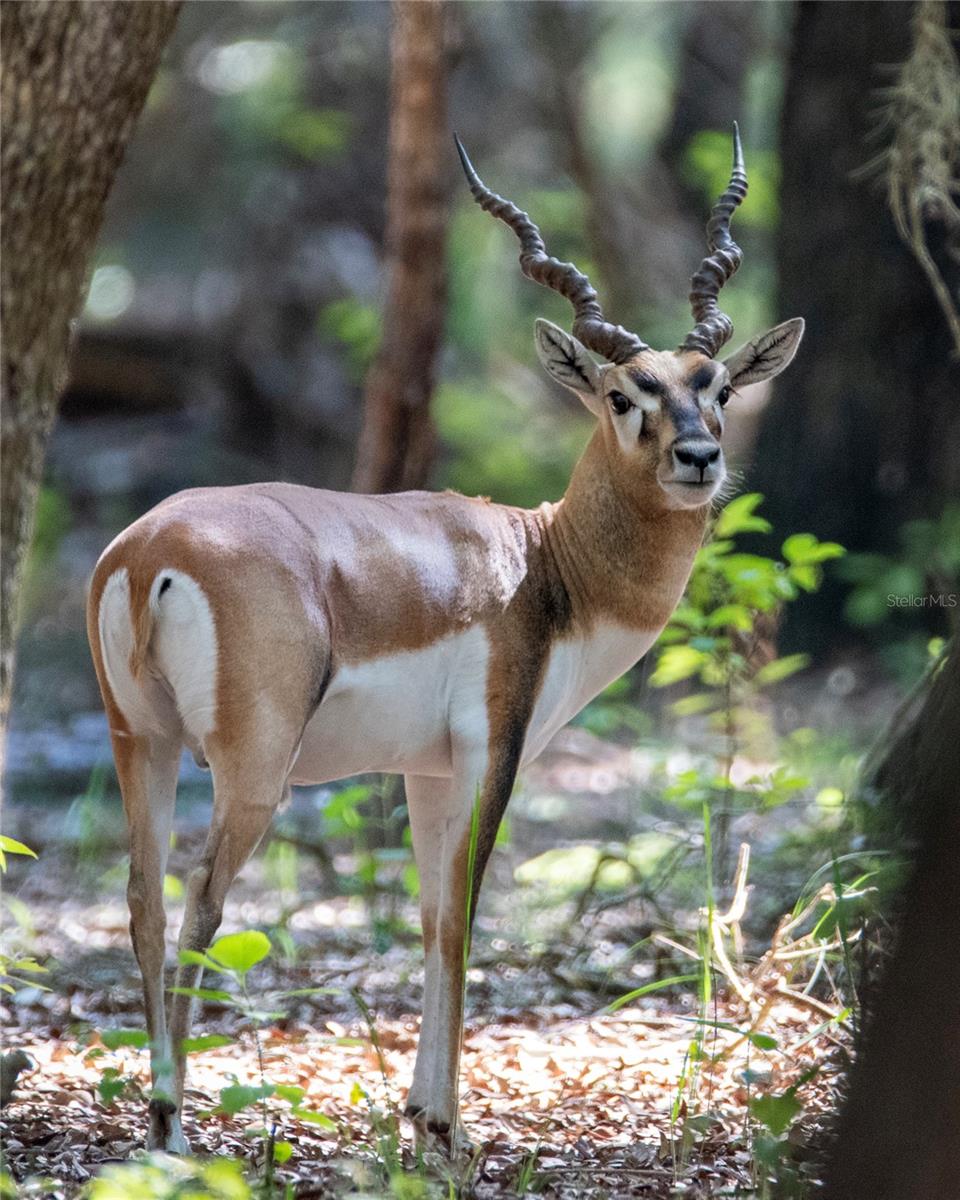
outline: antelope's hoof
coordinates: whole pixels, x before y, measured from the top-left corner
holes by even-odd
[[[156,1098],[149,1101],[149,1127],[147,1139],[147,1149],[164,1151],[171,1154],[184,1155],[189,1153],[189,1148],[182,1131],[181,1122],[176,1105],[171,1100]]]
[[[445,1161],[466,1162],[476,1153],[476,1147],[466,1135],[458,1120],[452,1131],[450,1122],[433,1113],[427,1108],[408,1103],[404,1114],[413,1124],[415,1149],[427,1159],[439,1158]]]

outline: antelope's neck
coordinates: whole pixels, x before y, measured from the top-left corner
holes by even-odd
[[[646,631],[659,630],[667,622],[686,585],[696,553],[703,539],[710,506],[692,510],[665,509],[658,495],[626,492],[611,474],[602,442],[596,434],[576,467],[564,498],[558,503],[541,507],[545,540],[570,599],[574,620],[587,628],[599,619]]]

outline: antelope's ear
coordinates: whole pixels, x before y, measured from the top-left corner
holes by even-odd
[[[792,361],[804,332],[805,324],[803,318],[793,318],[775,327],[753,339],[723,362],[729,373],[731,385],[737,387],[773,378],[784,370]]]
[[[538,356],[547,373],[558,382],[576,393],[590,411],[599,416],[602,409],[602,401],[600,396],[601,370],[585,348],[578,340],[554,324],[544,319],[537,319],[535,323],[535,343]]]

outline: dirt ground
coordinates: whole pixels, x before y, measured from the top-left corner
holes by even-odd
[[[689,1087],[698,1014],[690,990],[655,992],[611,1013],[606,1006],[638,981],[618,966],[647,918],[627,902],[583,932],[569,928],[570,907],[532,919],[508,885],[513,864],[506,853],[494,871],[471,957],[462,1081],[462,1119],[480,1153],[455,1179],[461,1194],[495,1198],[532,1190],[551,1197],[753,1195],[757,1124],[747,1116],[751,1094],[780,1094],[816,1066],[818,1073],[801,1088],[802,1115],[790,1137],[801,1160],[824,1138],[846,1056],[847,1034],[826,1022],[816,1001],[757,995],[752,1012],[766,1008],[760,1027],[769,1040],[761,1049],[741,1035],[751,1020],[746,1005],[721,993],[708,1009],[696,1087]],[[15,1179],[45,1178],[39,1194],[70,1198],[105,1164],[127,1160],[142,1148],[145,1126],[146,1053],[104,1049],[98,1035],[105,1030],[142,1027],[139,981],[128,938],[121,850],[101,851],[103,866],[78,866],[71,846],[49,835],[38,819],[33,830],[42,858],[14,879],[11,892],[30,906],[36,951],[50,965],[49,992],[26,988],[2,1006],[5,1048],[24,1048],[34,1062],[1,1118],[6,1162]],[[422,981],[415,906],[405,898],[395,901],[392,944],[373,947],[368,911],[357,897],[324,895],[320,881],[303,868],[301,901],[287,921],[296,947],[293,959],[276,954],[251,973],[251,989],[269,1005],[275,990],[323,986],[331,991],[286,1002],[284,1018],[267,1021],[260,1035],[264,1072],[271,1082],[304,1088],[303,1104],[330,1119],[322,1127],[275,1113],[277,1138],[290,1142],[293,1154],[278,1173],[300,1196],[385,1195],[384,1136],[412,1162],[410,1130],[399,1117],[414,1062]],[[196,1033],[229,1033],[237,1043],[192,1056],[184,1126],[193,1151],[259,1158],[263,1142],[245,1134],[254,1117],[207,1115],[229,1082],[257,1083],[260,1069],[255,1035],[230,1010],[210,1002],[198,1018]],[[277,905],[258,858],[245,870],[228,902],[223,929],[270,927]],[[97,1087],[107,1067],[134,1081],[115,1103],[105,1104]],[[198,824],[179,838],[172,869],[186,865],[202,834]],[[607,975],[589,965],[608,961]],[[366,1021],[356,994],[373,1014]]]

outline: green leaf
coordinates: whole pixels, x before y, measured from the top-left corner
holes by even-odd
[[[270,1097],[274,1091],[273,1085],[267,1084],[256,1086],[233,1084],[220,1090],[220,1109],[230,1115],[234,1115],[266,1098]]]
[[[186,1054],[200,1052],[234,1044],[234,1039],[226,1035],[210,1034],[184,1039],[181,1043],[182,1052]]]
[[[207,1200],[208,1195],[213,1200],[250,1200],[253,1193],[243,1174],[244,1162],[233,1159],[217,1159],[202,1165],[201,1172],[203,1183],[202,1200]],[[196,1192],[178,1189],[175,1194],[185,1200],[192,1194],[196,1199]],[[101,1200],[98,1195],[91,1200]]]
[[[803,1106],[791,1089],[780,1095],[765,1095],[752,1098],[749,1107],[753,1116],[776,1136],[781,1136],[790,1126],[801,1111]]]
[[[115,1068],[106,1068],[97,1084],[97,1091],[101,1100],[105,1105],[110,1106],[121,1096],[126,1089],[130,1081],[128,1077],[122,1076]]]
[[[809,655],[801,653],[776,659],[766,664],[758,670],[754,678],[757,686],[764,686],[778,682],[805,668],[809,661]]]
[[[163,893],[164,899],[174,903],[183,899],[184,895],[184,887],[182,881],[174,875],[165,874],[163,884]]]
[[[812,533],[798,533],[787,537],[782,546],[782,554],[791,565],[811,565],[844,556],[845,548],[836,542],[820,542]]]
[[[279,1098],[285,1100],[293,1106],[299,1105],[305,1094],[305,1089],[294,1085],[274,1085],[274,1094]]]
[[[891,608],[886,596],[869,586],[854,588],[845,604],[845,615],[852,624],[860,626],[870,626],[881,624],[889,615]]]
[[[33,957],[25,957],[8,961],[7,965],[9,969],[29,973],[49,973],[49,969],[38,963]],[[0,962],[4,961],[0,956]],[[35,984],[31,986],[40,986]]]
[[[720,606],[708,615],[707,622],[708,626],[712,629],[730,627],[746,632],[751,630],[753,626],[753,617],[750,611],[745,605],[729,603]]]
[[[699,693],[674,702],[671,706],[671,712],[680,717],[688,716],[711,711],[720,703],[720,696],[710,693]]]
[[[649,983],[631,991],[613,1001],[605,1010],[610,1013],[614,1012],[636,999],[650,993],[683,983],[696,981],[701,977],[697,974],[686,974],[669,977]]]
[[[124,1047],[132,1047],[141,1050],[149,1045],[149,1034],[143,1030],[121,1029],[102,1031],[100,1035],[105,1046],[112,1051]]]
[[[657,666],[650,679],[651,686],[662,687],[684,680],[695,674],[707,660],[707,655],[702,651],[688,645],[676,645],[665,648],[659,658]]]
[[[271,948],[269,938],[262,932],[255,929],[222,936],[215,941],[208,951],[210,957],[223,967],[243,975],[269,955]]]
[[[804,591],[812,592],[817,589],[819,582],[819,575],[816,567],[809,564],[801,564],[788,567],[789,578]]]
[[[36,859],[37,855],[33,850],[24,844],[16,840],[5,835],[0,834],[0,849],[8,853],[20,855],[25,855]]]
[[[291,1158],[293,1151],[293,1146],[288,1141],[275,1141],[273,1145],[273,1154],[274,1160],[279,1166],[285,1163]]]
[[[238,1000],[225,991],[205,988],[192,988],[172,986],[168,990],[174,994],[179,994],[210,1001],[224,1003],[234,1007],[238,1007]]]
[[[196,965],[219,972],[222,971],[223,967],[205,954],[196,951],[188,950],[180,950],[178,956],[178,961],[184,965]]]
[[[756,515],[755,510],[764,499],[761,493],[748,493],[737,497],[728,503],[718,517],[714,527],[715,537],[728,538],[743,532],[769,532],[772,527],[768,521]]]
[[[825,787],[820,789],[815,797],[815,802],[817,806],[825,810],[832,810],[842,808],[844,800],[844,793],[840,788],[834,787]]]
[[[340,995],[344,992],[343,988],[319,986],[315,987],[307,987],[287,990],[271,994],[278,999],[282,999],[316,995]]]
[[[317,1126],[332,1132],[337,1131],[338,1127],[336,1122],[327,1116],[315,1111],[296,1107],[291,1110],[291,1114],[300,1120]],[[353,1098],[353,1091],[351,1094],[351,1102],[357,1103]]]

